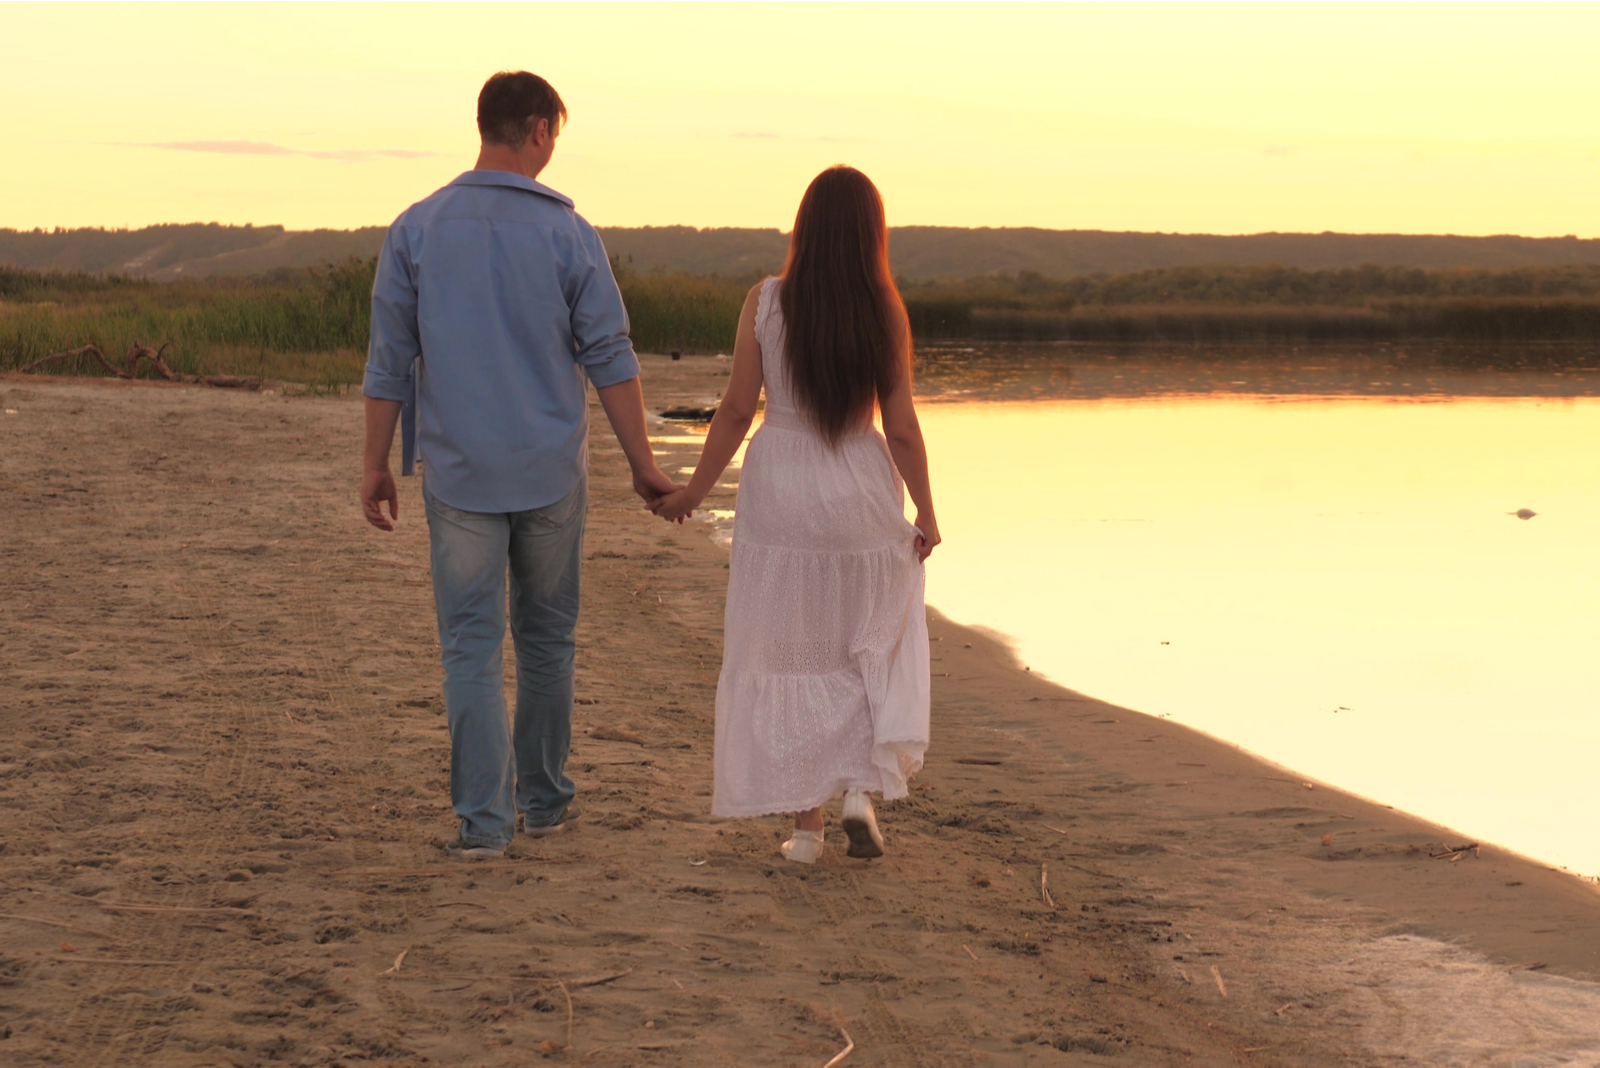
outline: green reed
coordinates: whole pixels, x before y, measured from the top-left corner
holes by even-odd
[[[1468,342],[1600,342],[1600,269],[1584,268],[1491,272],[1415,272],[1373,268],[1339,272],[1300,272],[1274,268],[1187,268],[1060,282],[1031,274],[902,287],[916,339],[1143,341],[1380,341],[1433,339]],[[158,283],[113,275],[0,269],[0,371],[18,368],[47,355],[93,343],[117,364],[135,341],[160,348],[173,369],[194,374],[253,374],[336,389],[360,381],[367,342],[374,261],[354,259],[310,271],[279,271],[267,276]],[[740,310],[754,279],[637,272],[614,264],[629,314],[634,345],[642,351],[731,352]],[[92,357],[50,365],[54,373],[104,374]]]
[[[345,382],[359,381],[361,364],[347,355],[367,348],[372,263],[353,260],[276,281],[233,280],[165,283],[147,283],[113,277],[64,275],[12,280],[8,290],[34,298],[28,303],[0,303],[0,369],[14,369],[53,353],[93,344],[116,364],[134,342],[168,347],[163,358],[176,370],[188,373],[264,373],[277,377],[270,368],[296,368],[295,380],[307,380],[306,353],[329,354],[308,380]],[[49,366],[54,373],[104,373],[91,356]]]

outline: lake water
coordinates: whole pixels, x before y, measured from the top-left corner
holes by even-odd
[[[929,353],[920,406],[945,541],[929,563],[927,600],[954,619],[1004,632],[1032,668],[1077,691],[1196,727],[1308,775],[1586,875],[1600,874],[1600,808],[1595,799],[1600,756],[1600,372],[1461,372],[1418,367],[1388,350],[1225,351],[1202,354],[1021,345]]]
[[[928,601],[953,619],[1004,633],[1027,665],[1074,690],[1202,729],[1294,770],[1588,876],[1600,874],[1600,806],[1595,803],[1600,711],[1600,370],[1461,371],[1449,352],[1385,347],[1175,349],[1016,344],[925,349],[917,389],[945,542],[928,564]]]

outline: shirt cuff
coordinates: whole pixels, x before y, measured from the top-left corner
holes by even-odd
[[[640,366],[633,350],[630,346],[617,352],[601,362],[583,364],[584,368],[590,380],[596,388],[602,388],[640,377]]]
[[[397,376],[372,366],[368,365],[365,371],[362,389],[362,395],[376,399],[408,403],[412,401],[414,394],[414,384],[411,375]]]

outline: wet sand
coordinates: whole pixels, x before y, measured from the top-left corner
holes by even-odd
[[[1474,839],[1316,784],[1189,729],[1095,701],[1031,676],[1001,642],[933,614],[934,742],[911,798],[880,808],[891,854],[878,862],[847,860],[837,834],[814,869],[778,857],[786,821],[709,818],[712,714],[727,558],[699,524],[671,528],[638,510],[616,445],[596,431],[572,769],[586,817],[577,833],[516,845],[504,862],[451,865],[446,740],[418,483],[404,480],[399,533],[368,529],[354,500],[361,428],[358,400],[7,376],[1,385],[0,509],[0,1059],[16,1064],[525,1063],[538,1056],[578,1064],[822,1064],[854,1039],[848,1064],[1338,1064],[1410,1059],[1478,1063],[1600,1054],[1600,897],[1590,885],[1494,847],[1433,856]],[[645,359],[651,407],[716,397],[727,363]],[[664,466],[693,463],[694,446],[682,444]]]

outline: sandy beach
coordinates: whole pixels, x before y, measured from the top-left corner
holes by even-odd
[[[573,764],[584,820],[578,833],[516,844],[503,862],[452,864],[444,721],[419,481],[403,479],[399,532],[368,528],[356,502],[361,426],[360,399],[9,375],[0,384],[0,1062],[22,1065],[447,1064],[824,1064],[854,1041],[844,1065],[1133,1064],[1600,1063],[1600,892],[1566,873],[1278,768],[1215,738],[1075,693],[1032,675],[995,636],[931,615],[934,741],[910,798],[880,807],[890,854],[875,862],[844,859],[840,835],[813,869],[782,861],[785,819],[718,821],[709,817],[712,727],[727,556],[699,522],[673,528],[641,511],[596,405]],[[645,395],[652,410],[716,398],[729,365],[709,357],[645,357]],[[665,445],[667,471],[694,463],[695,446]],[[1448,741],[1417,761],[1449,760]],[[731,488],[706,504],[732,508]]]

